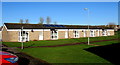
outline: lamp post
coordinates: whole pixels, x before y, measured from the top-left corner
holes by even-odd
[[[84,8],[85,11],[87,11],[88,17],[88,32],[90,32],[89,27],[89,9],[88,8]],[[89,33],[88,36],[88,45],[91,43],[89,42],[90,40],[89,36],[91,35]]]

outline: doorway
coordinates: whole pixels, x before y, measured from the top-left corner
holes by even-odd
[[[43,32],[40,32],[39,36],[39,40],[43,40]]]

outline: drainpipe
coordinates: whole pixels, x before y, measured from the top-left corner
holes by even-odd
[[[68,40],[69,38],[69,28],[68,30]]]
[[[21,49],[24,49],[23,44],[23,25],[21,30],[22,34],[22,40],[21,45]]]
[[[44,28],[43,30],[43,41],[44,39]]]

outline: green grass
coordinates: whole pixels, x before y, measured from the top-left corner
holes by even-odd
[[[23,50],[19,49],[18,50],[25,53],[29,54],[29,55],[34,57],[37,58],[41,59],[48,62],[49,63],[54,63],[52,64],[57,63],[110,63],[110,62],[90,52],[84,50],[84,49],[92,47],[96,47],[92,45],[81,44],[79,45],[64,46],[60,47],[49,47],[33,48],[24,48]],[[82,38],[78,39],[63,39],[57,40],[41,41],[32,41],[24,43],[24,46],[42,46],[55,45],[66,44],[73,43],[86,42],[87,40],[87,38]],[[101,40],[114,39],[118,37],[116,36],[108,36],[106,37],[98,37],[90,38],[90,41],[96,41]],[[5,44],[11,47],[18,47],[22,44],[18,42],[2,42]],[[101,42],[93,43],[91,44],[105,45],[117,43],[119,41],[105,41]]]
[[[47,47],[43,48],[26,48],[23,50],[19,50],[22,52],[24,52],[36,58],[38,58],[48,62],[49,63],[111,63],[109,61],[105,60],[102,58],[94,54],[84,50],[85,48],[94,47],[92,46],[88,45],[90,46],[83,44],[79,45],[75,45],[69,46],[58,47],[54,47],[50,48],[52,47],[46,48]]]
[[[115,40],[111,41],[106,41],[100,42],[90,43],[92,44],[103,45],[107,45],[114,44],[118,43],[118,40]]]
[[[92,53],[85,50],[83,50],[91,47],[96,47],[93,45],[80,44],[80,45],[63,46],[61,47],[48,47],[34,48],[26,48],[23,50],[19,49],[19,51],[26,53],[36,58],[38,58],[48,62],[49,63],[54,63],[52,64],[57,63],[110,63],[110,62]],[[92,44],[96,44],[105,45],[118,43],[118,41],[103,41],[105,42],[94,43]]]
[[[46,40],[38,41],[34,41],[24,42],[24,45],[25,47],[30,46],[45,46],[54,45],[67,44],[74,43],[87,42],[87,38],[80,38],[76,39],[66,39],[52,40]],[[116,36],[105,36],[103,37],[91,37],[90,40],[91,41],[106,40],[109,39],[114,39],[118,37]],[[21,45],[21,43],[19,42],[4,42],[2,43],[10,47],[20,47]]]

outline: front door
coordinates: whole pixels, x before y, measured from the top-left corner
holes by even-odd
[[[84,37],[86,37],[86,31],[84,29]]]
[[[98,29],[97,33],[98,31],[98,36],[100,36],[100,31]]]
[[[66,31],[65,34],[65,38],[68,38],[68,31]]]
[[[43,40],[43,32],[40,32],[39,36],[39,40]]]

